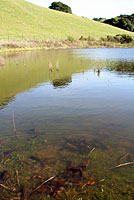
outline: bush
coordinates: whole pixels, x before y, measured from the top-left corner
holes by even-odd
[[[88,40],[89,39],[83,36],[82,35],[79,39],[79,40],[84,41],[84,40]]]
[[[71,42],[75,41],[75,40],[72,36],[68,36],[67,40]]]
[[[105,38],[101,38],[102,41],[111,42],[116,42],[124,44],[125,43],[129,43],[133,42],[133,40],[132,36],[131,36],[124,34],[119,34],[115,36],[108,36]]]
[[[94,41],[94,38],[90,36],[87,37],[87,38],[83,36],[82,35],[79,39],[79,40],[84,41],[84,40],[87,41]]]
[[[124,43],[130,43],[134,40],[133,39],[131,36],[124,34],[123,34],[121,38],[121,41],[119,42]]]
[[[114,37],[112,36],[107,36],[107,41],[114,42],[116,41]]]
[[[95,41],[94,37],[88,36],[88,41]]]

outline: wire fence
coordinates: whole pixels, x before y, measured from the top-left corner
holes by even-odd
[[[55,37],[50,35],[49,36],[43,35],[35,35],[27,36],[23,34],[18,35],[12,34],[7,34],[5,35],[0,35],[0,40],[4,40],[8,41],[13,40],[35,40],[33,41],[38,40],[38,41],[41,40],[46,40],[44,41],[52,40],[64,40],[68,38],[63,37],[62,39],[62,37],[59,39],[59,37]]]

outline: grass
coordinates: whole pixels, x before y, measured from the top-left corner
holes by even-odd
[[[81,17],[56,11],[34,5],[26,1],[22,0],[1,0],[0,7],[0,28],[1,26],[0,33],[0,39],[16,39],[18,38],[23,39],[56,40],[65,40],[70,36],[75,39],[79,39],[83,35],[84,37],[93,36],[97,39],[101,37],[105,37],[108,35],[124,34],[128,34],[134,37],[134,33],[130,32],[105,24],[90,20],[86,18]]]
[[[25,39],[25,40],[20,39],[0,40],[1,44],[0,49],[0,53],[11,52],[26,51],[33,50],[31,51],[37,50],[46,49],[70,49],[91,48],[133,48],[134,46],[134,39],[132,42],[128,43],[115,42],[107,41],[107,37],[106,39],[104,38],[97,40],[93,39],[89,40],[85,39],[84,40],[80,38],[79,40],[76,40],[72,37],[68,37],[67,40],[40,40],[36,39],[36,40]],[[0,65],[4,65],[1,63],[2,61],[0,60]]]

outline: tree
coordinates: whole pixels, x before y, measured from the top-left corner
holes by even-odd
[[[52,9],[64,12],[72,14],[72,10],[71,9],[68,5],[64,4],[61,2],[53,2],[49,8]]]
[[[133,31],[133,26],[131,22],[128,18],[121,18],[123,19],[119,19],[118,27],[129,31]]]
[[[130,15],[121,15],[117,17],[105,20],[104,23],[105,23],[118,27],[129,31],[133,31],[134,33],[134,14]]]
[[[102,22],[106,20],[106,18],[100,18],[102,17],[98,18],[94,17],[93,20],[96,21]]]

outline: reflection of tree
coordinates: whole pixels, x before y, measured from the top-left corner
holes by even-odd
[[[4,59],[1,55],[0,58],[0,66],[3,66],[5,62],[4,63]]]
[[[70,77],[65,77],[67,78],[56,79],[53,81],[52,82],[52,83],[55,88],[60,87],[64,87],[68,85],[70,85],[68,84],[72,82],[72,78]]]
[[[0,110],[3,109],[4,109],[4,107],[8,105],[8,103],[14,100],[14,96],[10,96],[12,97],[7,97],[3,99],[0,99]]]

